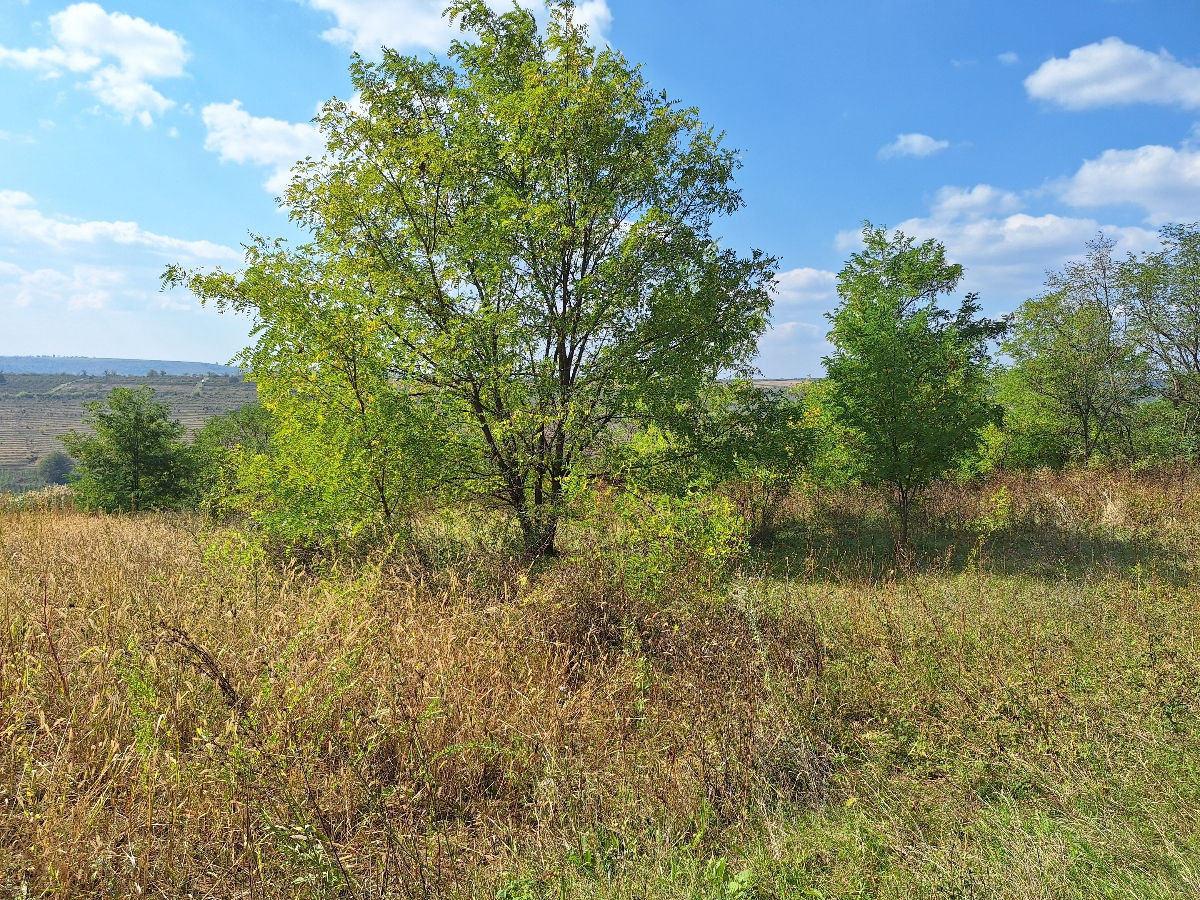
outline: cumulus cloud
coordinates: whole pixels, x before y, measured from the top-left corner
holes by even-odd
[[[1153,224],[1195,219],[1200,208],[1200,148],[1185,146],[1179,149],[1156,145],[1148,145],[1139,148],[1123,150],[1109,149],[1094,159],[1086,160],[1075,174],[1058,185],[1060,195],[1065,202],[1077,207],[1094,207],[1115,204],[1130,204],[1142,207],[1146,213],[1146,222]]]
[[[0,281],[16,308],[40,307],[61,308],[71,311],[102,309],[110,304],[115,290],[125,286],[125,274],[115,269],[94,266],[76,265],[68,273],[49,268],[25,270],[11,264],[0,266]]]
[[[50,47],[17,49],[0,46],[0,63],[36,71],[48,77],[57,77],[67,72],[76,74],[91,73],[91,78],[81,85],[94,94],[99,102],[129,121],[135,118],[146,127],[175,104],[151,85],[154,81],[182,76],[188,56],[183,38],[175,32],[123,13],[109,13],[95,2],[75,3],[48,19],[54,43]]]
[[[997,56],[997,60],[1004,65],[1016,65],[1020,60],[1019,56],[1016,52],[1010,51],[1001,53]]]
[[[935,139],[930,136],[920,133],[905,133],[898,135],[893,142],[882,147],[878,152],[879,157],[885,159],[905,156],[916,157],[926,157],[945,149],[950,145],[948,141]]]
[[[1116,37],[1109,38],[1072,50],[1065,59],[1053,58],[1044,63],[1025,79],[1024,85],[1030,97],[1051,102],[1071,110],[1138,103],[1175,105],[1188,109],[1200,108],[1200,68],[1182,64],[1164,49],[1154,53],[1127,43]]]
[[[58,249],[74,245],[107,243],[148,248],[168,256],[184,256],[199,260],[240,259],[240,254],[231,248],[208,241],[192,241],[161,235],[145,230],[133,222],[109,221],[82,221],[48,216],[38,210],[32,196],[20,191],[0,190],[0,237],[14,243],[33,242]]]
[[[936,193],[928,214],[896,223],[893,227],[918,240],[934,239],[944,244],[949,260],[964,265],[965,273],[962,291],[979,291],[986,307],[1010,309],[1043,289],[1046,270],[1061,268],[1065,262],[1084,253],[1086,242],[1102,231],[1115,241],[1117,253],[1149,251],[1157,247],[1157,231],[1137,226],[1119,226],[1089,217],[1012,211],[1021,201],[1014,194],[989,185],[977,185],[972,188],[946,187]],[[862,248],[859,231],[840,231],[834,241],[838,249],[848,253]],[[969,202],[971,198],[988,202]]]
[[[946,198],[974,195],[1013,198],[1012,194],[987,185],[978,185],[969,192],[959,188],[944,188],[932,205],[929,215],[900,222],[895,227],[918,239],[934,238],[945,245],[948,258],[965,266],[964,291],[981,291],[985,303],[999,303],[1011,307],[1042,290],[1046,270],[1059,268],[1069,259],[1082,254],[1086,242],[1102,231],[1116,241],[1118,252],[1140,252],[1156,246],[1157,232],[1145,228],[1109,225],[1092,218],[1050,214],[1034,215],[1024,212],[1001,212],[1014,200],[1008,199],[992,205],[990,213],[981,213],[978,208],[953,202],[945,203]],[[852,235],[843,232],[839,240],[849,240]]]
[[[938,190],[931,205],[931,213],[936,219],[951,220],[959,218],[968,219],[977,219],[983,216],[1015,212],[1021,209],[1023,204],[1019,197],[1014,193],[998,189],[990,185],[979,184],[968,189],[955,186],[945,186]]]
[[[208,104],[202,111],[202,118],[207,129],[204,149],[217,153],[222,161],[253,164],[271,168],[271,173],[263,186],[268,190],[278,194],[286,187],[292,166],[298,161],[309,156],[320,156],[325,146],[319,129],[308,123],[292,123],[268,117],[255,117],[246,112],[238,100],[227,103]]]
[[[457,33],[443,14],[444,0],[393,0],[387,4],[376,0],[304,0],[310,8],[332,14],[335,24],[321,34],[325,40],[368,56],[375,56],[382,45],[403,50],[425,49],[437,52],[445,51]],[[612,19],[606,0],[585,0],[576,5],[576,21],[587,24],[592,41],[602,42]],[[499,11],[507,11],[513,7],[507,0],[488,0],[490,6]],[[544,21],[546,8],[537,3],[534,14]]]
[[[785,306],[832,306],[836,301],[836,274],[830,271],[806,267],[801,267],[778,273],[775,291],[776,307]]]

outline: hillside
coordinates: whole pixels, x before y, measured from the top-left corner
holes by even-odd
[[[154,373],[169,375],[240,375],[240,370],[230,366],[207,362],[65,356],[0,356],[0,373],[55,375],[63,374],[97,376],[109,375],[132,376],[145,376]]]
[[[0,380],[0,490],[38,486],[34,468],[47,453],[60,448],[59,436],[69,431],[82,429],[87,403],[105,398],[114,387],[151,386],[161,400],[169,404],[174,415],[192,432],[213,416],[237,408],[255,399],[256,387],[234,375],[83,376],[56,374],[10,374]]]

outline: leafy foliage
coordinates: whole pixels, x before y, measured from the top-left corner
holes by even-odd
[[[235,512],[239,506],[238,489],[239,461],[243,458],[272,454],[275,422],[269,411],[259,403],[251,403],[212,418],[194,435],[193,444],[197,468],[196,481],[197,494],[202,505],[212,514],[220,518]]]
[[[386,526],[424,493],[485,499],[512,512],[532,553],[552,552],[566,485],[574,472],[589,470],[616,429],[651,423],[674,428],[721,372],[744,371],[766,321],[775,261],[757,251],[746,257],[719,246],[710,231],[713,219],[742,205],[731,180],[739,159],[696,114],[650,89],[638,70],[612,49],[594,50],[568,2],[554,2],[545,34],[523,9],[497,15],[480,0],[460,0],[447,11],[472,38],[454,42],[446,62],[387,53],[379,64],[355,59],[350,72],[360,103],[330,101],[319,118],[328,155],[300,166],[285,198],[293,220],[311,233],[312,242],[296,249],[261,239],[251,243],[243,273],[168,271],[167,278],[220,305],[255,316],[257,343],[241,357],[279,423],[278,451],[261,482],[263,509],[319,509],[321,522],[342,524],[367,512]]]
[[[834,353],[825,360],[829,379],[829,400],[838,423],[844,427],[858,477],[865,483],[891,487],[900,517],[899,544],[907,545],[911,504],[917,493],[947,472],[979,443],[979,430],[999,415],[987,392],[988,342],[1002,333],[1003,323],[979,317],[978,298],[969,293],[954,314],[937,307],[937,296],[955,290],[962,276],[962,266],[946,262],[944,248],[932,239],[916,245],[911,237],[866,223],[863,230],[864,249],[852,255],[838,277],[839,307],[829,315]]]
[[[194,459],[190,447],[181,440],[185,429],[179,422],[171,419],[169,406],[154,399],[152,387],[135,388],[113,388],[106,400],[91,402],[85,423],[92,427],[94,434],[71,432],[61,439],[77,464],[72,481],[77,501],[86,508],[115,512],[179,507],[185,504],[191,494]]]
[[[68,454],[61,450],[54,450],[42,457],[39,461],[37,467],[37,474],[45,485],[65,485],[75,467],[75,463]]]
[[[1123,284],[1130,300],[1129,313],[1140,330],[1140,336],[1159,373],[1164,377],[1167,397],[1176,404],[1200,411],[1200,223],[1166,225],[1160,232],[1162,250],[1129,260],[1123,266]]]
[[[1046,293],[1024,302],[1012,316],[1009,335],[1002,348],[1014,361],[1007,383],[1008,406],[1018,413],[1015,424],[1025,437],[1043,445],[1048,462],[1065,457],[1087,462],[1096,454],[1134,456],[1133,423],[1139,404],[1153,395],[1151,372],[1122,296],[1120,265],[1112,259],[1113,241],[1101,236],[1089,243],[1086,258],[1068,263],[1061,272],[1049,273]]]

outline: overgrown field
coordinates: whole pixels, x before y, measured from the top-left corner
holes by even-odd
[[[357,563],[282,564],[235,534],[195,519],[91,516],[53,508],[0,511],[0,896],[639,898],[1179,898],[1200,896],[1200,475],[1138,476],[1087,473],[1014,478],[934,493],[913,563],[896,572],[885,509],[864,493],[796,495],[773,542],[747,551],[727,581],[694,539],[661,522],[636,541],[568,535],[564,557],[532,571],[504,559],[495,526],[425,521],[410,546]]]

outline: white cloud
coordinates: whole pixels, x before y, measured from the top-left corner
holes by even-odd
[[[366,56],[375,57],[382,45],[404,50],[425,49],[441,53],[458,33],[443,14],[446,0],[393,0],[385,4],[377,0],[303,0],[313,9],[331,14],[336,24],[320,35],[328,42],[347,47]],[[588,26],[591,40],[601,43],[612,19],[606,0],[585,0],[576,6],[575,20]],[[510,10],[513,6],[509,0],[487,0],[490,6],[501,12]],[[544,21],[546,8],[539,3],[533,8],[540,21]]]
[[[977,185],[969,190],[948,186],[937,192],[929,213],[897,223],[894,228],[917,240],[934,239],[944,244],[948,259],[965,267],[962,291],[979,291],[986,306],[1011,309],[1043,288],[1046,270],[1059,268],[1068,260],[1084,252],[1086,242],[1102,231],[1116,241],[1118,253],[1147,251],[1157,247],[1157,232],[1147,228],[1106,224],[1095,218],[1008,211],[1021,202],[1014,194],[988,185]],[[848,253],[861,249],[861,232],[849,230],[837,233],[835,244],[840,251]],[[973,203],[970,198],[987,202]]]
[[[0,265],[0,285],[7,281],[5,293],[11,295],[13,305],[18,308],[39,307],[59,308],[74,311],[105,308],[111,302],[114,292],[125,285],[125,275],[117,270],[103,267],[75,265],[69,274],[51,268],[43,268],[27,271],[11,264]]]
[[[965,267],[963,291],[980,291],[985,303],[1005,305],[1009,308],[1042,290],[1046,270],[1061,267],[1067,260],[1083,253],[1086,242],[1102,231],[1116,241],[1118,253],[1149,250],[1156,245],[1157,233],[1144,228],[1106,225],[1095,219],[1052,214],[1032,215],[1024,212],[981,216],[948,207],[935,207],[929,216],[914,218],[898,223],[897,229],[917,239],[934,238],[945,245],[948,259]]]
[[[948,220],[958,218],[976,219],[984,216],[1016,212],[1022,208],[1022,202],[1016,194],[998,189],[990,185],[979,184],[969,189],[946,185],[938,190],[931,206],[931,213],[936,218]]]
[[[1077,207],[1094,207],[1115,204],[1132,204],[1142,207],[1146,213],[1146,221],[1153,224],[1195,219],[1200,211],[1200,148],[1183,147],[1179,149],[1163,146],[1150,145],[1128,150],[1108,149],[1097,158],[1085,161],[1074,175],[1059,184],[1060,195],[1065,202]]]
[[[48,19],[55,44],[46,48],[14,49],[0,46],[0,62],[39,72],[48,77],[56,77],[68,72],[79,74],[91,71],[91,77],[83,86],[94,94],[100,102],[129,121],[135,118],[146,127],[175,104],[152,86],[151,81],[182,76],[188,56],[183,38],[175,32],[123,13],[109,13],[95,2],[75,3]]]
[[[605,40],[605,36],[612,23],[612,15],[605,0],[586,0],[577,4],[575,12],[575,21],[587,26],[589,39],[594,42],[601,42]]]
[[[231,248],[208,241],[191,241],[157,234],[144,230],[134,222],[108,221],[83,221],[49,217],[38,210],[31,196],[21,191],[0,190],[0,237],[18,243],[33,242],[60,249],[68,245],[110,243],[148,248],[166,255],[180,255],[200,260],[241,259],[241,254]]]
[[[1200,108],[1200,68],[1182,64],[1164,49],[1154,53],[1126,43],[1117,37],[1110,38],[1072,50],[1066,59],[1054,58],[1047,61],[1025,79],[1025,87],[1030,97],[1048,101],[1073,110],[1137,103],[1177,105],[1187,109]]]
[[[885,159],[903,156],[926,157],[945,149],[949,146],[949,141],[936,139],[921,133],[905,133],[898,135],[893,142],[880,148],[878,152],[879,157]]]
[[[806,267],[801,267],[778,273],[775,291],[777,307],[785,305],[794,306],[833,305],[836,301],[836,274],[829,271]]]
[[[252,116],[243,109],[239,101],[209,104],[201,112],[207,131],[204,149],[218,153],[222,162],[249,163],[268,167],[273,171],[263,186],[274,193],[280,193],[287,186],[291,168],[297,161],[309,156],[320,156],[325,147],[320,130],[308,123],[291,123],[273,118]]]
[[[997,56],[997,60],[1004,65],[1016,65],[1020,60],[1019,56],[1016,52],[1010,51],[1001,53]]]

